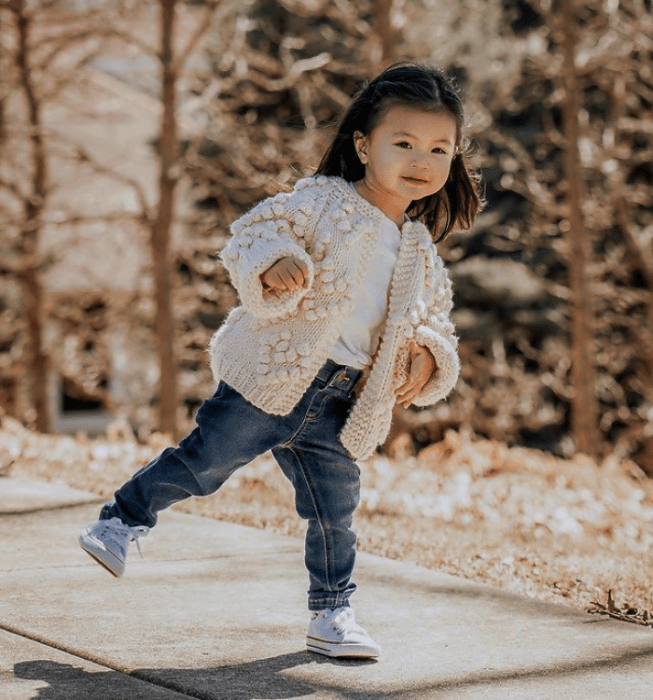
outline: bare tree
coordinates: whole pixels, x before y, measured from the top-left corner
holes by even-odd
[[[152,50],[125,22],[125,8],[114,8],[108,15],[97,8],[80,13],[62,13],[56,4],[30,5],[24,0],[0,0],[0,13],[11,19],[12,51],[3,53],[3,65],[11,64],[13,76],[10,84],[3,75],[3,88],[0,94],[0,134],[4,141],[7,131],[5,100],[8,91],[21,94],[25,107],[25,126],[10,125],[14,141],[11,148],[22,150],[24,141],[29,144],[29,167],[5,150],[5,170],[0,172],[0,187],[23,212],[16,219],[20,234],[11,268],[3,260],[3,270],[19,275],[24,288],[24,311],[27,342],[24,362],[36,427],[46,431],[50,423],[47,395],[49,362],[42,338],[44,295],[39,258],[39,240],[49,193],[47,173],[48,154],[43,115],[46,105],[73,80],[77,69],[87,66],[111,41],[129,44],[152,56]],[[157,140],[159,151],[158,195],[154,206],[150,206],[140,183],[99,162],[81,145],[64,144],[89,169],[133,188],[143,211],[136,217],[149,229],[156,308],[154,323],[160,358],[159,429],[176,435],[176,370],[173,348],[174,326],[171,301],[170,231],[175,209],[175,191],[180,172],[176,104],[179,77],[187,61],[209,28],[218,2],[206,2],[199,20],[182,45],[175,46],[177,0],[157,0],[160,17],[160,40],[156,55],[160,61],[161,123]],[[56,66],[59,58],[68,71]],[[82,220],[72,212],[71,220]]]
[[[582,452],[593,455],[598,453],[600,446],[598,427],[598,402],[596,396],[595,354],[592,350],[593,338],[592,309],[586,269],[590,256],[588,233],[585,227],[582,207],[583,195],[583,179],[579,162],[579,88],[576,70],[576,34],[578,30],[575,0],[562,0],[560,19],[562,33],[563,63],[563,78],[565,90],[564,111],[564,130],[566,142],[564,146],[564,164],[569,222],[569,269],[572,298],[572,383],[574,394],[572,405],[572,430],[578,449]]]
[[[48,430],[50,424],[47,395],[49,359],[43,348],[43,292],[38,255],[38,242],[43,223],[42,219],[48,193],[47,182],[47,162],[43,131],[42,104],[34,83],[30,59],[31,51],[32,17],[25,0],[10,0],[0,5],[0,9],[8,10],[12,18],[15,31],[15,47],[13,58],[19,89],[23,96],[26,107],[26,126],[30,146],[29,155],[30,167],[26,183],[8,182],[0,183],[2,187],[20,201],[23,211],[17,248],[21,258],[19,269],[24,291],[24,308],[27,327],[26,352],[26,362],[29,391],[34,410],[34,425],[36,429],[44,432]]]
[[[41,242],[49,200],[56,185],[49,177],[53,140],[45,125],[45,116],[48,105],[79,75],[78,71],[97,55],[98,42],[92,40],[105,33],[98,11],[61,12],[54,3],[30,3],[25,0],[3,0],[0,4],[0,18],[5,19],[2,37],[10,48],[3,47],[2,60],[3,75],[0,96],[0,141],[4,143],[1,152],[0,190],[7,196],[5,213],[10,212],[4,224],[16,233],[7,245],[11,253],[3,263],[3,273],[19,278],[23,290],[20,314],[23,320],[24,351],[18,378],[20,394],[24,399],[23,417],[37,429],[45,432],[51,428],[49,393],[49,377],[52,358],[44,346],[45,292],[43,281],[44,263]]]
[[[177,407],[176,366],[174,348],[174,322],[171,299],[170,231],[174,215],[174,203],[175,191],[181,169],[179,163],[179,144],[176,111],[177,81],[185,63],[199,41],[209,28],[212,14],[217,7],[217,2],[207,2],[205,14],[187,43],[176,57],[174,52],[175,26],[177,0],[159,0],[160,10],[160,50],[158,54],[161,64],[161,91],[162,111],[159,138],[159,187],[157,208],[150,229],[150,240],[155,286],[156,313],[155,318],[155,330],[159,346],[160,368],[159,393],[159,430],[178,438],[176,413]]]
[[[174,209],[174,197],[177,179],[174,169],[178,154],[177,122],[175,117],[177,69],[174,63],[173,52],[176,0],[160,0],[161,41],[160,45],[162,117],[159,142],[160,169],[159,174],[159,198],[156,215],[150,227],[150,240],[155,286],[156,311],[155,318],[155,331],[159,347],[160,369],[159,392],[159,430],[176,436],[177,431],[176,412],[177,401],[176,380],[176,370],[173,345],[174,327],[171,300],[170,230]]]
[[[381,44],[381,64],[387,64],[391,63],[396,59],[397,53],[397,45],[400,38],[401,34],[394,25],[393,18],[394,0],[376,0],[376,19],[375,28]]]

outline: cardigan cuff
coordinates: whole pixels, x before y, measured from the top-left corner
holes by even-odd
[[[314,277],[314,268],[313,263],[308,254],[296,245],[290,244],[286,246],[276,246],[264,256],[258,258],[249,266],[243,276],[239,291],[242,304],[255,316],[261,318],[274,318],[295,311],[299,303],[313,285]],[[306,288],[283,293],[278,297],[273,296],[265,297],[260,275],[280,259],[285,257],[294,257],[306,265],[308,272],[308,283]]]
[[[416,329],[415,342],[428,348],[433,355],[438,365],[438,369],[419,395],[414,399],[413,403],[418,406],[431,406],[446,397],[454,387],[457,381],[460,370],[460,364],[456,346],[455,336],[445,336],[427,326],[421,325]]]

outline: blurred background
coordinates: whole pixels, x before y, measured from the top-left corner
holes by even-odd
[[[117,421],[144,441],[156,430],[178,437],[190,429],[195,409],[213,390],[206,352],[208,341],[238,299],[216,259],[232,221],[259,200],[312,173],[351,94],[386,65],[404,58],[435,62],[454,76],[464,93],[476,163],[483,175],[486,207],[471,231],[453,233],[439,248],[452,277],[463,373],[449,400],[429,410],[397,409],[392,433],[383,450],[394,456],[417,454],[452,429],[509,445],[535,448],[566,458],[580,451],[599,459],[628,458],[653,475],[653,17],[650,0],[465,0],[453,3],[442,0],[111,0],[0,0],[0,405],[4,413],[41,432],[100,434]]]

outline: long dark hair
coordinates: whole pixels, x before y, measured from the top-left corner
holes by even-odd
[[[365,168],[356,154],[353,135],[357,130],[367,136],[379,123],[389,107],[396,105],[413,106],[436,112],[445,112],[454,117],[456,124],[456,150],[447,182],[439,192],[411,203],[407,211],[410,217],[422,221],[432,233],[435,242],[441,241],[453,228],[469,228],[482,207],[478,174],[470,167],[468,153],[469,146],[464,134],[465,119],[462,102],[454,85],[439,68],[403,62],[389,67],[365,86],[355,97],[341,121],[336,135],[317,168],[316,175],[339,176],[352,183],[364,178]]]

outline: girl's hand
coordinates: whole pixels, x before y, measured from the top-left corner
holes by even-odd
[[[282,258],[277,261],[259,276],[263,287],[263,298],[277,297],[286,292],[291,292],[301,289],[306,289],[308,285],[308,269],[305,263],[292,256]]]
[[[410,406],[415,398],[419,395],[429,380],[438,369],[438,366],[434,356],[428,348],[417,344],[411,340],[409,346],[411,352],[409,375],[405,382],[395,392],[397,403],[401,403],[406,409]]]

